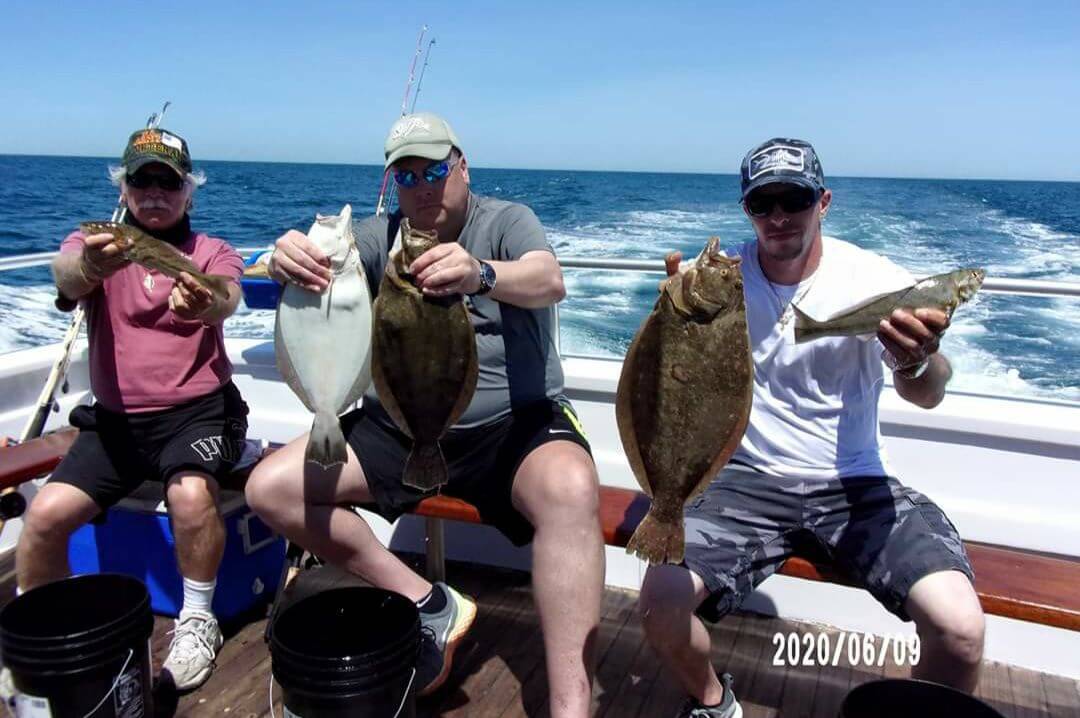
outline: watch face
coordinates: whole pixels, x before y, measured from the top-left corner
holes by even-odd
[[[480,262],[480,276],[482,287],[481,286],[482,291],[488,291],[494,287],[496,279],[494,268],[488,262]]]

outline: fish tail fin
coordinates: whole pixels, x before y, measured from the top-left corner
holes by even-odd
[[[665,563],[679,564],[683,559],[685,547],[684,531],[680,521],[666,521],[656,518],[651,510],[638,526],[627,545],[627,553],[635,554],[654,565]]]
[[[796,305],[792,304],[791,308],[795,316],[794,333],[795,342],[800,343],[814,339],[825,334],[825,323],[817,321],[798,308]]]
[[[447,483],[449,476],[448,467],[439,444],[435,442],[428,444],[415,443],[405,463],[403,475],[403,484],[422,490],[430,490]]]
[[[329,412],[317,412],[315,417],[305,452],[305,461],[315,463],[325,468],[346,463],[347,457],[347,445],[337,416]]]
[[[204,275],[201,279],[212,293],[222,298],[228,298],[229,290],[229,285],[233,280],[228,276],[213,274],[215,275]]]

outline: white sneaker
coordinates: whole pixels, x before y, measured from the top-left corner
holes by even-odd
[[[3,667],[0,671],[0,702],[9,709],[9,712],[13,713],[16,692],[14,687],[13,676],[9,668]]]
[[[192,611],[181,615],[176,621],[169,652],[162,668],[162,675],[170,677],[177,690],[188,690],[196,688],[207,680],[213,668],[217,652],[223,644],[223,638],[217,620],[212,614],[201,611]]]

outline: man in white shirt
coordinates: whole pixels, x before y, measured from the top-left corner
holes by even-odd
[[[898,310],[880,323],[876,336],[830,337],[795,345],[792,303],[811,316],[825,318],[869,297],[913,284],[913,277],[889,260],[840,240],[821,236],[821,222],[832,200],[817,155],[807,142],[776,137],[749,151],[742,163],[742,202],[757,237],[734,250],[741,258],[754,369],[753,405],[747,432],[727,468],[686,508],[686,555],[683,565],[650,566],[639,602],[648,640],[690,695],[680,717],[737,718],[742,714],[728,675],[718,678],[710,662],[710,636],[700,617],[716,622],[733,609],[801,545],[812,544],[865,586],[889,610],[904,620],[915,620],[923,654],[912,675],[971,691],[976,687],[983,646],[984,617],[972,584],[973,573],[955,527],[931,500],[897,481],[885,460],[877,414],[883,379],[882,361],[891,368],[897,394],[913,404],[929,409],[941,402],[952,368],[937,348],[950,319],[938,309]]]

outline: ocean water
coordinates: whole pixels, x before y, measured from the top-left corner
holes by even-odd
[[[826,233],[881,253],[920,276],[964,266],[984,266],[990,276],[1080,282],[1080,183],[835,178],[828,180],[835,197],[825,227]],[[526,203],[538,214],[560,256],[657,259],[677,248],[692,257],[712,234],[731,244],[753,238],[751,229],[738,204],[738,177],[727,175],[508,170],[475,168],[470,171],[475,192]],[[1023,297],[982,293],[958,311],[942,346],[955,366],[954,388],[984,393],[1080,401],[1080,299]],[[307,229],[316,212],[335,213],[348,202],[357,216],[373,212],[382,173],[374,166],[222,162],[199,163],[210,181],[197,192],[192,224],[240,247],[266,246],[289,228]],[[0,257],[53,250],[80,220],[108,218],[117,194],[106,177],[107,158],[0,156]],[[563,353],[620,357],[655,298],[657,275],[567,269],[568,296],[560,308]],[[52,307],[53,291],[46,267],[0,273],[0,352],[54,342],[62,336],[68,319]],[[271,337],[273,312],[242,308],[226,325],[229,335]]]

